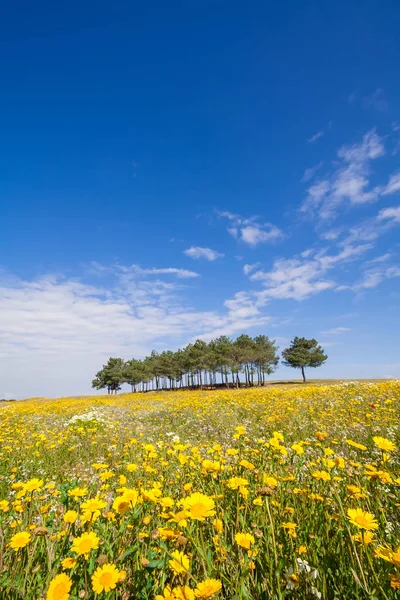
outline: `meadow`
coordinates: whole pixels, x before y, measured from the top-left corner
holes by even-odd
[[[350,382],[341,384],[117,395],[2,403],[0,407],[0,600],[137,599],[141,600],[248,599],[394,599],[400,596],[400,381],[373,383]]]

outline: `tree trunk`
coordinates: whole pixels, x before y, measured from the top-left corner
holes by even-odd
[[[306,383],[306,380],[304,368],[302,365],[301,370],[303,379],[303,383]]]
[[[229,382],[227,370],[225,368],[225,382],[226,388],[229,388]]]

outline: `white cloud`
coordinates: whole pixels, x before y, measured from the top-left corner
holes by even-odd
[[[388,183],[382,191],[382,195],[389,195],[400,191],[400,172],[391,175]]]
[[[233,299],[227,300],[224,303],[230,314],[236,318],[234,319],[240,318],[241,319],[255,316],[260,314],[259,308],[256,303],[253,296],[246,292],[243,291],[236,293]]]
[[[137,265],[134,264],[129,266],[119,266],[120,272],[128,273],[130,272],[135,274],[143,276],[148,275],[175,275],[179,278],[185,279],[188,278],[194,278],[199,277],[198,273],[185,269],[167,267],[169,268],[144,268],[144,269]]]
[[[284,234],[279,228],[269,222],[263,223],[258,222],[258,217],[254,216],[249,218],[245,218],[239,215],[227,211],[219,212],[219,216],[230,220],[233,224],[226,229],[234,238],[241,241],[249,246],[254,247],[264,243],[273,243],[283,238]]]
[[[400,222],[400,206],[396,207],[392,207],[383,209],[379,211],[377,219],[379,221],[383,221],[387,220],[393,222],[391,223],[395,223]]]
[[[224,256],[225,255],[209,248],[204,247],[193,246],[183,251],[184,254],[194,259],[201,259],[203,258],[209,261],[213,261]]]
[[[258,293],[258,298],[265,301],[269,298],[303,300],[328,289],[335,289],[338,285],[335,281],[326,277],[327,273],[335,267],[351,261],[356,260],[371,248],[371,244],[363,244],[359,245],[349,245],[340,250],[337,254],[327,254],[324,249],[316,253],[312,250],[312,258],[308,252],[306,257],[285,259],[281,258],[274,262],[272,270],[267,272],[260,270],[250,275],[250,280],[261,282],[266,289]]]
[[[335,335],[338,334],[346,333],[352,330],[350,328],[346,327],[338,326],[340,327],[337,327],[326,330],[319,332],[322,334],[329,334],[327,335],[333,334]]]
[[[249,225],[242,228],[241,233],[241,237],[242,241],[253,247],[263,243],[276,241],[282,237],[282,233],[280,229],[270,224],[265,224],[263,225]]]
[[[369,264],[368,265],[374,264],[381,263],[388,261],[392,256],[393,255],[389,253],[385,253],[385,254],[375,257],[377,258],[372,259],[365,264]]]
[[[181,286],[154,278],[154,269],[140,269],[119,265],[117,269],[108,271],[107,287],[89,285],[76,280],[53,275],[27,280],[3,276],[0,282],[0,343],[1,385],[3,392],[14,397],[71,395],[91,392],[90,381],[109,356],[139,357],[149,353],[153,347],[160,349],[181,346],[194,337],[207,335],[213,337],[221,331],[229,334],[245,331],[268,322],[269,318],[260,312],[255,298],[240,292],[219,310],[204,311],[188,306],[180,295]],[[169,275],[170,271],[161,269],[163,275]]]
[[[307,182],[313,179],[316,174],[318,171],[323,165],[323,161],[320,161],[316,166],[305,169],[301,182]]]
[[[301,206],[301,211],[317,214],[320,219],[329,220],[335,216],[341,204],[347,202],[353,205],[375,202],[379,197],[381,190],[380,186],[370,187],[370,162],[384,155],[385,151],[382,140],[373,129],[365,134],[361,143],[349,147],[344,146],[338,150],[339,165],[331,175],[322,179],[308,188],[307,197]]]
[[[128,265],[121,265],[117,263],[106,265],[101,264],[96,261],[92,261],[89,265],[86,266],[86,271],[91,274],[102,276],[112,274],[120,276],[126,276],[143,277],[157,275],[171,275],[181,279],[190,279],[199,277],[199,273],[185,269],[169,267],[165,268],[143,268],[136,264]]]
[[[375,288],[385,280],[400,277],[400,268],[396,266],[392,266],[388,267],[379,267],[372,269],[366,270],[362,279],[353,286],[353,289],[357,291],[358,290]]]
[[[331,229],[322,233],[321,233],[320,237],[325,240],[329,241],[333,241],[337,239],[341,234],[343,230],[340,228],[336,229]]]
[[[307,140],[308,143],[313,143],[318,140],[318,139],[324,135],[324,131],[322,130],[319,131],[309,138]]]
[[[387,110],[388,106],[388,102],[383,95],[383,91],[381,88],[377,88],[375,91],[368,95],[363,98],[362,103],[363,107],[367,109],[372,108],[379,111],[383,111]]]
[[[355,243],[366,242],[371,242],[377,239],[394,227],[400,224],[400,207],[391,207],[382,209],[373,217],[360,222],[359,224],[350,228],[347,235],[340,243],[341,246]]]
[[[243,267],[243,271],[245,275],[248,275],[253,271],[259,266],[259,263],[254,263],[252,264],[245,264]]]

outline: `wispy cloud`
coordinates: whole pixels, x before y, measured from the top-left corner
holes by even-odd
[[[386,111],[388,108],[388,103],[384,96],[383,88],[378,88],[371,93],[365,96],[362,100],[362,104],[363,108],[368,109],[374,109],[378,111]]]
[[[258,267],[260,263],[255,263],[251,264],[245,264],[243,267],[243,271],[245,275],[248,275]]]
[[[327,330],[324,330],[319,333],[323,334],[327,334],[329,335],[333,334],[334,335],[346,333],[350,331],[351,331],[351,329],[347,327],[339,326],[337,327],[331,328]]]
[[[250,280],[260,282],[265,288],[258,297],[265,300],[269,298],[303,300],[329,289],[337,289],[338,283],[333,279],[327,277],[328,273],[338,266],[358,259],[371,248],[371,244],[361,244],[359,245],[349,245],[335,254],[328,254],[326,250],[317,251],[313,250],[304,257],[297,257],[286,259],[282,258],[275,261],[272,270],[268,271],[260,270],[250,274]]]
[[[396,206],[398,207],[390,207],[380,210],[378,214],[377,220],[380,221],[388,221],[393,223],[400,222],[400,206]]]
[[[345,238],[338,244],[343,245],[362,242],[371,242],[377,239],[394,227],[400,225],[400,207],[388,207],[379,211],[375,216],[360,222],[359,224],[352,227],[347,231]]]
[[[313,167],[312,167],[305,169],[302,179],[302,182],[307,182],[312,180],[323,165],[325,163],[321,160],[318,164]]]
[[[372,259],[365,264],[371,265],[386,262],[392,258],[392,254],[390,253],[385,253],[385,254],[375,257],[377,258]]]
[[[205,247],[193,246],[183,251],[183,253],[191,258],[196,259],[204,259],[208,261],[215,261],[216,259],[224,257],[224,254],[216,251],[212,249]]]
[[[368,269],[365,272],[362,278],[351,287],[356,291],[375,288],[385,280],[400,277],[400,268],[396,266],[391,266],[387,267],[381,266],[377,266],[376,268]]]
[[[309,138],[307,140],[308,143],[313,143],[323,136],[324,135],[324,131],[322,130],[320,130]]]
[[[350,146],[344,146],[340,148],[337,154],[339,165],[331,175],[320,180],[308,188],[306,200],[302,204],[301,210],[316,215],[321,219],[326,220],[333,219],[342,203],[347,202],[351,205],[365,204],[376,201],[379,197],[381,190],[380,186],[370,187],[370,165],[372,161],[384,155],[385,151],[382,138],[373,129],[364,135],[361,143]]]
[[[0,278],[0,325],[1,335],[0,356],[3,368],[2,383],[3,389],[18,396],[73,394],[90,392],[90,379],[110,355],[126,358],[143,356],[155,348],[174,347],[186,343],[194,337],[203,336],[213,337],[221,331],[229,335],[266,324],[271,318],[261,312],[255,298],[242,291],[227,301],[216,311],[202,311],[188,306],[174,283],[154,279],[154,271],[142,269],[139,276],[130,266],[108,275],[107,286],[95,286],[64,277],[50,275],[29,280],[7,277]]]
[[[226,229],[234,238],[241,241],[249,246],[254,247],[264,243],[273,243],[278,241],[284,237],[282,230],[270,223],[267,222],[259,223],[259,217],[255,216],[249,218],[245,218],[240,215],[234,214],[228,211],[219,212],[220,217],[228,219],[232,224]]]
[[[400,192],[400,172],[391,175],[389,179],[388,183],[383,189],[381,192],[382,196],[393,194],[399,192]]]
[[[128,265],[121,265],[117,263],[109,265],[103,265],[93,260],[88,267],[90,271],[98,275],[103,275],[113,273],[125,274],[125,275],[129,274],[137,276],[137,277],[151,275],[158,275],[175,276],[181,279],[187,279],[200,277],[198,273],[185,269],[172,267],[160,268],[153,267],[149,268],[143,268],[136,264]]]

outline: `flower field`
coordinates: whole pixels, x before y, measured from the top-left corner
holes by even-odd
[[[0,404],[0,599],[63,600],[83,598],[157,600],[232,599],[394,599],[400,596],[400,381],[372,384],[356,382],[336,385],[253,388],[241,390],[190,391],[25,401]]]

